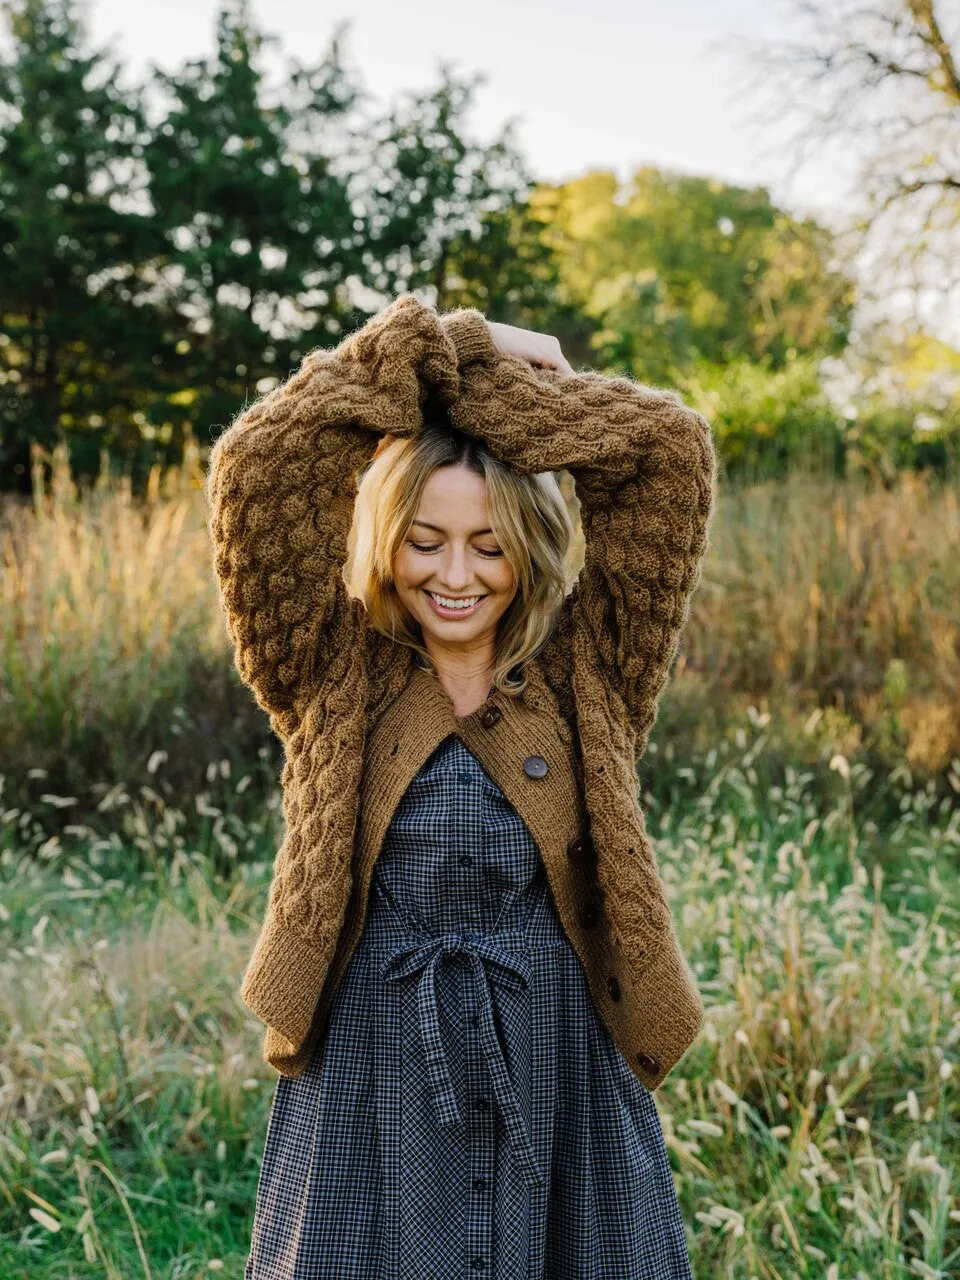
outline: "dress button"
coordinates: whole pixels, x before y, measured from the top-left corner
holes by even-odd
[[[473,1180],[473,1189],[478,1190],[484,1190],[487,1186],[487,1180],[481,1176]]]
[[[478,1015],[474,1014],[470,1017],[470,1024],[475,1028],[479,1026],[479,1020]]]
[[[608,978],[608,989],[611,999],[616,1002],[621,999],[621,990],[619,982],[616,976],[610,975]]]
[[[496,725],[500,720],[502,716],[501,710],[495,705],[489,705],[483,709],[480,715],[480,723],[485,729],[490,729]]]
[[[489,1105],[489,1099],[484,1096],[479,1096],[476,1100],[476,1106],[481,1109],[486,1109]]]
[[[472,856],[467,854],[465,854],[460,856],[459,861],[461,866],[468,867],[473,865],[474,860]]]
[[[485,1259],[481,1257],[474,1257],[471,1263],[472,1268],[477,1271],[484,1269],[486,1265]]]
[[[536,755],[531,755],[524,760],[523,765],[524,770],[527,775],[532,778],[542,778],[548,773],[548,766],[546,761],[543,757]]]
[[[639,1065],[652,1074],[658,1074],[660,1070],[660,1063],[656,1058],[648,1054],[640,1052],[636,1055]]]

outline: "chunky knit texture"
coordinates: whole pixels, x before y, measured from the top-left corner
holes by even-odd
[[[643,756],[707,548],[716,466],[708,423],[673,392],[591,372],[563,375],[499,353],[481,312],[467,308],[441,315],[405,294],[334,349],[312,352],[289,380],[244,410],[213,446],[207,479],[214,564],[238,671],[270,718],[283,746],[284,839],[277,855],[266,918],[243,981],[242,997],[267,1025],[266,1058],[287,1075],[302,1072],[324,1029],[336,989],[362,932],[370,875],[394,807],[422,763],[449,732],[458,732],[507,794],[537,839],[563,926],[585,969],[599,1013],[636,1074],[649,1089],[657,1087],[699,1033],[704,1007],[681,951],[638,799],[636,763]],[[576,483],[586,544],[584,568],[558,615],[553,635],[526,667],[527,687],[519,697],[498,692],[473,715],[460,718],[434,675],[419,668],[412,650],[374,632],[360,603],[348,597],[342,576],[358,472],[384,432],[410,437],[422,427],[426,396],[439,398],[455,427],[483,439],[495,455],[521,472],[569,469]],[[529,779],[522,762],[533,753],[549,762],[545,778]]]

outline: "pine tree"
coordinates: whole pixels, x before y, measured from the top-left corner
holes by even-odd
[[[112,431],[127,427],[134,399],[155,374],[150,356],[157,340],[156,319],[150,308],[134,307],[145,286],[133,265],[151,253],[152,226],[148,208],[136,191],[136,175],[142,164],[143,120],[137,96],[121,86],[118,66],[108,50],[91,50],[72,0],[16,0],[1,7],[11,35],[10,50],[0,62],[0,399],[0,475],[5,486],[28,488],[31,440],[48,448],[68,434],[73,459],[95,458]]]
[[[201,435],[212,434],[271,379],[285,376],[306,350],[337,338],[354,313],[343,284],[362,267],[361,252],[366,230],[351,205],[347,180],[335,167],[339,126],[357,95],[341,64],[337,38],[319,67],[291,66],[282,94],[270,94],[261,65],[261,53],[274,40],[254,29],[246,3],[231,3],[220,11],[213,57],[191,60],[173,74],[153,72],[166,102],[147,153],[152,200],[163,228],[164,252],[156,267],[167,288],[168,324],[177,337],[178,361],[168,369],[180,405],[187,405]]]

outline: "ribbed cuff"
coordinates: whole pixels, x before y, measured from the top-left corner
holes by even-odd
[[[482,313],[476,308],[461,308],[442,315],[441,322],[442,326],[454,345],[459,367],[475,361],[496,360],[499,354],[486,320]]]
[[[651,966],[640,971],[636,979],[630,974],[630,1037],[632,1042],[622,1049],[638,1079],[652,1092],[658,1087],[686,1053],[697,1038],[703,1023],[704,1006],[694,977],[672,929]],[[640,1060],[640,1055],[647,1055],[659,1063],[659,1069],[652,1073]]]
[[[300,1046],[307,1037],[328,967],[328,958],[287,928],[269,911],[243,978],[240,994],[244,1002],[260,1020],[281,1034],[292,1048]]]

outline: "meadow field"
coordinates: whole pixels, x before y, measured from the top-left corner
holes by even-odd
[[[960,1055],[960,508],[955,484],[907,473],[890,487],[805,475],[721,492],[705,575],[638,782],[681,939],[699,980],[708,1014],[700,1038],[657,1093],[697,1280],[892,1280],[960,1275],[958,1059]],[[263,909],[281,822],[278,745],[232,669],[211,570],[197,456],[173,473],[154,473],[144,499],[105,474],[90,492],[77,492],[61,460],[47,486],[38,467],[33,502],[0,497],[0,1278],[7,1279],[242,1277],[273,1077],[260,1058],[261,1027],[240,1004],[236,988]]]

